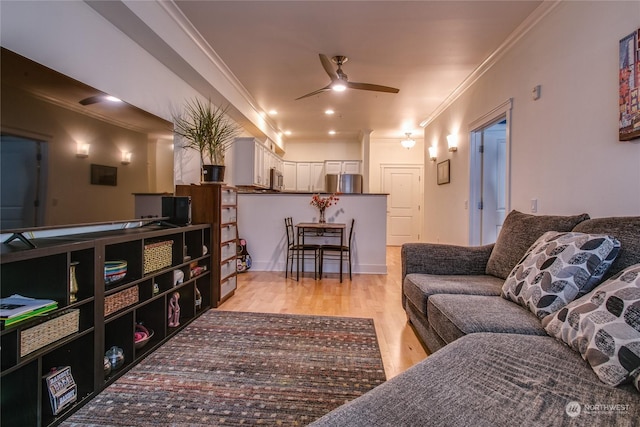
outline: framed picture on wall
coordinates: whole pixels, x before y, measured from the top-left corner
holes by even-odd
[[[446,160],[441,162],[437,164],[437,185],[448,184],[450,181],[450,160]]]
[[[108,166],[95,164],[91,164],[91,181],[90,181],[92,185],[100,185],[117,186],[117,167]]]
[[[619,46],[619,141],[625,141],[640,138],[640,29],[620,40]]]

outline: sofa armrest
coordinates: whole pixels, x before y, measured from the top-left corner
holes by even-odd
[[[493,248],[494,244],[479,246],[465,246],[425,243],[408,243],[403,245],[401,250],[402,270],[402,279],[403,283],[406,275],[412,273],[417,273],[437,275],[476,275],[485,274],[486,266]]]

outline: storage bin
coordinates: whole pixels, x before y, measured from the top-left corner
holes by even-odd
[[[220,278],[224,278],[232,274],[236,273],[237,263],[236,259],[232,259],[222,264],[220,272]]]
[[[104,315],[105,317],[113,313],[129,306],[138,302],[139,298],[139,290],[137,285],[132,287],[116,293],[111,295],[105,296],[104,303]]]
[[[230,225],[226,226],[221,227],[221,242],[225,242],[229,241],[234,240],[237,238],[236,226],[234,225]]]
[[[235,207],[226,207],[228,208],[223,208],[221,212],[221,224],[236,222],[237,216],[237,212]]]
[[[232,276],[229,278],[221,283],[221,297],[219,298],[223,299],[231,293],[237,288],[237,276]]]
[[[237,252],[237,246],[235,241],[229,243],[221,245],[221,261],[222,261],[235,256]]]
[[[76,309],[32,327],[21,331],[20,336],[20,357],[23,357],[43,347],[79,331],[79,310]]]
[[[144,274],[158,270],[172,265],[172,249],[173,241],[164,241],[160,242],[148,244],[144,246],[144,269],[143,267]]]

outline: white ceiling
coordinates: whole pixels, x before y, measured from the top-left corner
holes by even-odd
[[[174,2],[265,112],[276,109],[279,113],[271,118],[280,131],[290,130],[293,134],[283,140],[326,140],[330,129],[336,130],[338,139],[356,139],[361,132],[373,129],[373,138],[402,138],[407,131],[421,137],[420,122],[426,118],[481,64],[487,59],[542,2],[537,1],[178,1]],[[330,80],[318,60],[320,52],[328,56],[345,55],[350,59],[342,68],[352,82],[371,83],[399,88],[398,94],[351,90],[342,93],[328,92],[296,101],[298,97],[326,86]],[[335,110],[335,116],[325,116],[327,107]]]

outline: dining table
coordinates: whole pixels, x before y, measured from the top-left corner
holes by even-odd
[[[336,244],[342,245],[344,241],[344,232],[346,228],[346,223],[326,222],[300,222],[295,225],[297,232],[297,239],[298,247],[305,244],[305,238],[311,238],[326,237],[338,240]],[[297,263],[296,280],[299,280],[300,264],[301,259],[299,251],[296,255]],[[340,277],[342,277],[342,263],[340,263]],[[322,271],[322,264],[319,270]],[[322,263],[322,259],[320,259],[320,263]]]

